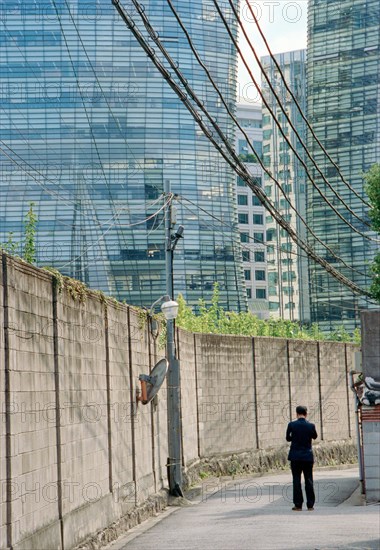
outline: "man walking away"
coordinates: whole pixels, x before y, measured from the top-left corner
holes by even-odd
[[[310,511],[314,510],[315,496],[313,484],[313,466],[314,460],[312,448],[312,440],[317,438],[317,432],[314,424],[306,420],[307,410],[306,406],[297,406],[296,409],[297,420],[293,421],[288,424],[286,435],[286,440],[291,443],[288,459],[290,461],[293,480],[293,500],[294,504],[293,511],[302,511],[303,497],[301,482],[301,476],[303,472],[305,483],[306,499],[307,509]]]

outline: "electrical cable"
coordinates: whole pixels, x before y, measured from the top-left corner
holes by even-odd
[[[61,202],[67,206],[75,207],[75,203],[69,199],[65,199],[56,192],[47,188],[20,164],[1,147],[0,146],[0,151],[13,163],[19,167],[23,172],[36,181],[37,184],[48,194],[56,198],[60,202]],[[160,201],[163,196],[161,193],[161,196],[151,202],[141,204],[133,205],[133,208],[126,207],[124,206],[117,210],[115,214],[108,220],[104,222],[99,222],[94,217],[87,215],[83,211],[81,215],[97,223],[101,227],[107,224],[114,219],[116,215],[120,215],[124,211],[129,211],[141,209],[147,209],[153,207]],[[1,143],[27,166],[42,177],[48,183],[56,184],[56,181],[46,178],[42,173],[27,162],[22,157],[1,139],[0,142]],[[62,189],[65,189],[61,186]]]
[[[52,0],[53,5],[58,19],[59,25],[64,41],[66,49],[70,62],[71,66],[76,82],[83,106],[92,140],[104,179],[105,182],[108,189],[110,205],[116,210],[116,209],[112,194],[102,161],[90,119],[80,85],[78,76],[72,57],[65,32],[62,23],[62,19],[57,7],[55,0]],[[122,232],[118,231],[118,235],[119,243],[123,243],[127,247],[126,235]],[[139,273],[137,260],[136,259],[134,269],[137,277]],[[134,233],[131,231],[132,240],[136,248]],[[105,250],[104,255],[104,260],[107,255]],[[71,18],[71,13],[69,9],[70,16]],[[87,52],[84,53],[87,57]],[[96,216],[96,209],[95,214]]]
[[[273,250],[277,250],[278,254],[283,254],[287,256],[296,256],[303,259],[307,259],[309,257],[299,252],[283,250],[281,246],[265,243],[252,237],[248,234],[248,239],[254,241],[252,246],[255,245],[261,245],[267,248],[267,249],[271,247]],[[235,228],[222,220],[218,218],[210,212],[204,209],[189,199],[184,197],[179,196],[179,201],[184,200],[190,203],[197,208],[203,212],[223,225],[233,230],[240,232],[238,228]],[[250,247],[245,246],[240,240],[242,247],[252,251]],[[267,250],[267,254],[272,253]],[[369,303],[375,303],[374,301]]]
[[[71,12],[70,7],[67,1],[68,0],[64,0],[67,10],[81,45],[84,53],[97,83],[105,101],[109,111],[113,119],[117,126],[121,136],[137,165],[137,166],[142,173],[143,169],[140,163],[136,158],[133,152],[124,136],[119,120],[114,113],[111,107],[107,97],[103,89],[88,53],[85,46],[78,28]],[[157,188],[153,183],[152,186],[162,194],[162,189]]]
[[[259,94],[262,99],[264,104],[273,118],[283,138],[289,146],[300,163],[303,167],[308,178],[313,186],[321,197],[342,221],[351,228],[351,230],[368,240],[376,242],[380,242],[379,240],[363,233],[357,229],[343,216],[325,196],[317,184],[315,183],[306,163],[294,147],[278,121],[274,112],[267,101],[256,80],[243,54],[219,5],[217,0],[212,0],[217,10],[232,41],[257,89]],[[334,194],[350,213],[353,216],[358,219],[361,223],[370,227],[370,225],[359,217],[356,214],[345,202],[327,180],[320,168],[316,165],[314,160],[292,122],[289,118],[280,100],[271,83],[270,87],[287,119],[290,125],[310,159],[314,163],[317,170],[326,184]],[[241,26],[241,21],[239,16],[230,0],[229,1],[236,15],[238,21]],[[252,44],[246,32],[244,27],[242,27],[243,33],[250,45]],[[268,81],[269,79],[263,70]]]
[[[234,148],[225,136],[213,117],[209,114],[202,101],[197,96],[188,83],[187,79],[184,77],[179,69],[178,63],[173,60],[159,39],[159,36],[150,23],[149,20],[141,6],[137,0],[131,0],[141,18],[147,31],[164,56],[190,96],[197,105],[207,117],[223,141],[232,157],[237,161],[238,157]],[[365,277],[365,274],[356,270],[350,266],[341,258],[327,245],[320,239],[316,235],[296,209],[283,191],[280,185],[275,178],[271,176],[283,193],[285,198],[291,207],[298,216],[315,239],[318,242],[335,258],[339,261],[346,267],[359,274]],[[172,0],[168,0],[169,6]],[[264,170],[265,170],[264,164],[261,164]]]
[[[308,149],[297,129],[289,117],[285,107],[283,105],[280,98],[272,84],[259,57],[256,52],[236,9],[231,0],[228,1],[230,5],[250,48],[253,53],[256,60],[267,83],[281,110],[301,145],[305,151],[309,159],[313,164],[319,174],[328,187],[349,212],[353,216],[362,224],[371,229],[371,225],[356,214],[333,187],[327,179]],[[332,207],[330,203],[319,190],[319,188],[312,178],[306,164],[300,158],[297,151],[293,146],[285,133],[281,132],[282,128],[273,111],[270,107],[255,79],[254,83],[258,89],[259,94],[262,98],[264,103],[275,121],[276,125],[280,128],[281,133],[295,155],[303,166],[310,181],[325,201]],[[241,50],[238,51],[247,69],[249,70]],[[357,231],[365,238],[372,240],[374,239]]]
[[[139,44],[166,81],[183,103],[205,135],[235,172],[241,177],[256,194],[261,202],[272,214],[276,220],[289,234],[294,242],[300,246],[307,254],[313,258],[329,273],[357,293],[362,295],[371,296],[368,292],[346,277],[324,259],[317,255],[313,249],[307,243],[302,240],[290,225],[275,208],[263,191],[258,186],[244,165],[238,158],[236,163],[229,157],[222,146],[214,138],[211,132],[204,123],[199,113],[189,101],[186,95],[172,78],[170,73],[161,62],[157,58],[153,49],[146,41],[134,22],[129,15],[120,4],[118,0],[111,0],[123,20],[134,36]]]
[[[239,233],[238,228],[231,226],[208,211],[204,209],[189,199],[181,196],[177,197],[180,202],[185,201],[191,203],[196,208],[215,220],[236,232]],[[258,244],[262,245],[266,247],[273,246],[260,241],[249,246],[245,243],[243,243],[238,239],[232,239],[235,243],[241,245],[241,248],[250,252],[255,251],[252,247]],[[206,222],[207,225],[216,232],[228,237],[231,238],[231,235],[224,232],[216,225]],[[294,255],[304,259],[308,256],[294,252],[284,251],[278,247],[275,247],[278,251],[286,253],[286,255]],[[183,208],[184,208],[191,213],[197,215],[196,211],[188,207],[182,203]],[[307,285],[309,285],[309,281],[299,276],[299,274],[297,274],[298,280],[303,282]],[[348,309],[346,310],[356,311],[356,309],[343,306],[334,305],[334,307],[338,307],[342,309]],[[323,287],[314,282],[313,284],[317,289],[324,290]],[[376,303],[371,301],[365,296],[366,303],[376,305]],[[330,302],[322,301],[324,303],[328,303]]]
[[[259,21],[251,5],[249,0],[245,0],[251,15],[260,34],[271,58],[273,61],[278,71],[286,89],[292,98],[301,116],[311,133],[311,134],[325,155],[337,171],[342,181],[355,196],[368,207],[372,208],[371,204],[364,199],[351,185],[344,177],[339,166],[330,155],[316,134],[311,124],[305,115],[296,97],[288,84],[280,66],[275,56],[272,51],[259,23]]]
[[[167,0],[168,3],[178,23],[186,36],[188,43],[198,62],[205,72],[208,78],[229,115],[245,137],[250,148],[254,153],[258,162],[263,170],[274,183],[284,197],[286,201],[306,228],[315,239],[318,242],[335,258],[354,271],[361,275],[365,276],[366,275],[349,266],[325,243],[320,239],[317,236],[294,206],[285,192],[280,183],[273,175],[270,171],[264,164],[260,157],[255,150],[248,135],[243,128],[234,114],[229,107],[225,99],[218,86],[215,82],[208,68],[203,62],[195,48],[191,38],[178,13],[175,9],[171,1],[172,0]],[[212,121],[215,128],[215,121]]]
[[[68,262],[61,266],[59,266],[59,270],[60,269],[64,268],[86,255],[87,251],[97,245],[111,229],[116,226],[116,221],[110,225],[110,227],[101,235],[97,241],[88,246],[84,252]],[[153,214],[141,221],[126,225],[125,227],[131,227],[145,223],[156,216],[165,208],[166,208],[172,198],[173,197],[169,197],[164,203],[162,207],[157,211]],[[82,268],[83,270],[86,266],[83,266]],[[90,265],[92,264],[87,264],[87,266]]]

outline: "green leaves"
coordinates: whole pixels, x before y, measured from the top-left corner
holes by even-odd
[[[176,321],[176,325],[192,332],[252,336],[259,336],[278,337],[290,339],[351,341],[360,342],[360,332],[351,336],[342,328],[329,335],[322,333],[317,324],[306,327],[297,322],[280,319],[263,320],[248,312],[234,312],[224,311],[219,302],[219,285],[215,284],[214,291],[210,306],[207,306],[203,299],[199,301],[199,315],[194,314],[191,308],[186,303],[182,295],[178,295],[179,311]]]
[[[36,259],[36,227],[38,219],[33,210],[34,202],[29,202],[29,209],[24,219],[24,242],[23,257],[25,261],[31,264],[35,263]]]
[[[6,252],[14,256],[19,255],[20,258],[31,264],[34,264],[36,260],[36,241],[37,225],[38,219],[33,209],[35,202],[29,202],[29,209],[24,219],[24,242],[17,242],[13,240],[13,232],[8,233],[8,240],[4,243],[0,243],[0,248]]]
[[[374,164],[365,176],[365,178],[367,183],[365,188],[371,205],[369,212],[369,216],[372,222],[372,226],[373,230],[380,234],[380,164]],[[380,251],[375,256],[371,268],[372,282],[370,290],[372,296],[380,305]]]

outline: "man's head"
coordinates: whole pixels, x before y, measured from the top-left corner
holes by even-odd
[[[305,406],[300,406],[300,405],[296,407],[296,410],[297,418],[304,417],[308,416],[307,415],[307,407]]]

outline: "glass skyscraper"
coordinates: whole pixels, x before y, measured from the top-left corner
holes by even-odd
[[[330,154],[340,167],[344,176],[359,195],[365,197],[363,175],[372,165],[380,160],[380,132],[379,128],[380,108],[380,5],[378,0],[310,0],[309,5],[308,70],[308,115],[316,133]],[[320,238],[355,271],[343,266],[319,244],[309,240],[315,249],[346,276],[366,290],[370,286],[369,266],[378,245],[364,238],[343,223],[312,187],[308,185],[308,222]],[[322,267],[312,264],[310,272],[312,320],[319,322],[323,329],[335,328],[343,323],[348,330],[352,330],[359,322],[359,308],[368,307],[368,301],[353,293],[326,273]],[[360,219],[368,222],[368,209],[363,203],[341,180],[336,169],[326,158],[314,139],[310,138],[309,144],[312,153],[333,187]],[[366,235],[371,235],[369,228],[347,211],[341,202],[314,171],[315,180],[321,188],[322,192],[335,207],[357,230]]]
[[[236,204],[233,172],[219,156],[180,101],[142,51],[111,3],[82,0],[4,0],[0,2],[1,80],[1,172],[0,242],[11,232],[16,243],[23,239],[23,219],[32,201],[38,217],[37,234],[37,264],[57,267],[62,273],[82,279],[91,287],[100,289],[130,303],[148,306],[165,292],[163,193],[165,179],[170,180],[173,193],[177,194],[177,222],[185,225],[185,236],[175,251],[175,294],[182,292],[189,303],[194,304],[201,298],[210,299],[215,281],[219,283],[221,304],[231,310],[246,309],[240,247],[238,243]],[[235,103],[237,62],[221,20],[207,0],[179,0],[174,3],[198,50],[231,105]],[[204,73],[193,56],[186,40],[165,0],[144,0],[145,10],[164,44],[210,112],[234,143],[233,127]],[[121,3],[146,35],[138,15],[129,0]],[[232,15],[227,11],[226,16],[236,33]]]
[[[249,311],[261,318],[269,318],[269,312],[267,296],[267,257],[265,239],[265,209],[254,193],[238,175],[236,179],[236,186],[239,230],[242,247],[242,256],[247,299]],[[245,162],[257,185],[263,188],[263,171],[247,142],[247,138],[258,156],[262,157],[262,110],[260,104],[240,101],[237,106],[237,117],[242,130],[238,130],[236,136],[236,149],[241,159]]]
[[[306,200],[306,186],[307,180],[305,170],[283,137],[285,135],[304,162],[306,155],[289,123],[274,97],[266,80],[262,76],[262,89],[271,110],[275,112],[283,134],[268,110],[263,104],[263,158],[265,165],[280,184],[281,191],[265,173],[265,190],[283,216],[302,239],[306,238],[306,227],[290,206],[287,198],[305,220]],[[267,216],[267,225],[269,300],[269,308],[273,316],[291,320],[310,321],[308,269],[307,257],[296,246],[285,230],[281,229],[272,217]],[[276,54],[275,58],[302,110],[306,112],[306,50],[298,50],[284,53]],[[295,103],[286,89],[277,67],[270,56],[264,56],[261,61],[273,87],[280,99],[291,122],[304,142],[306,141],[305,123],[301,118]]]

